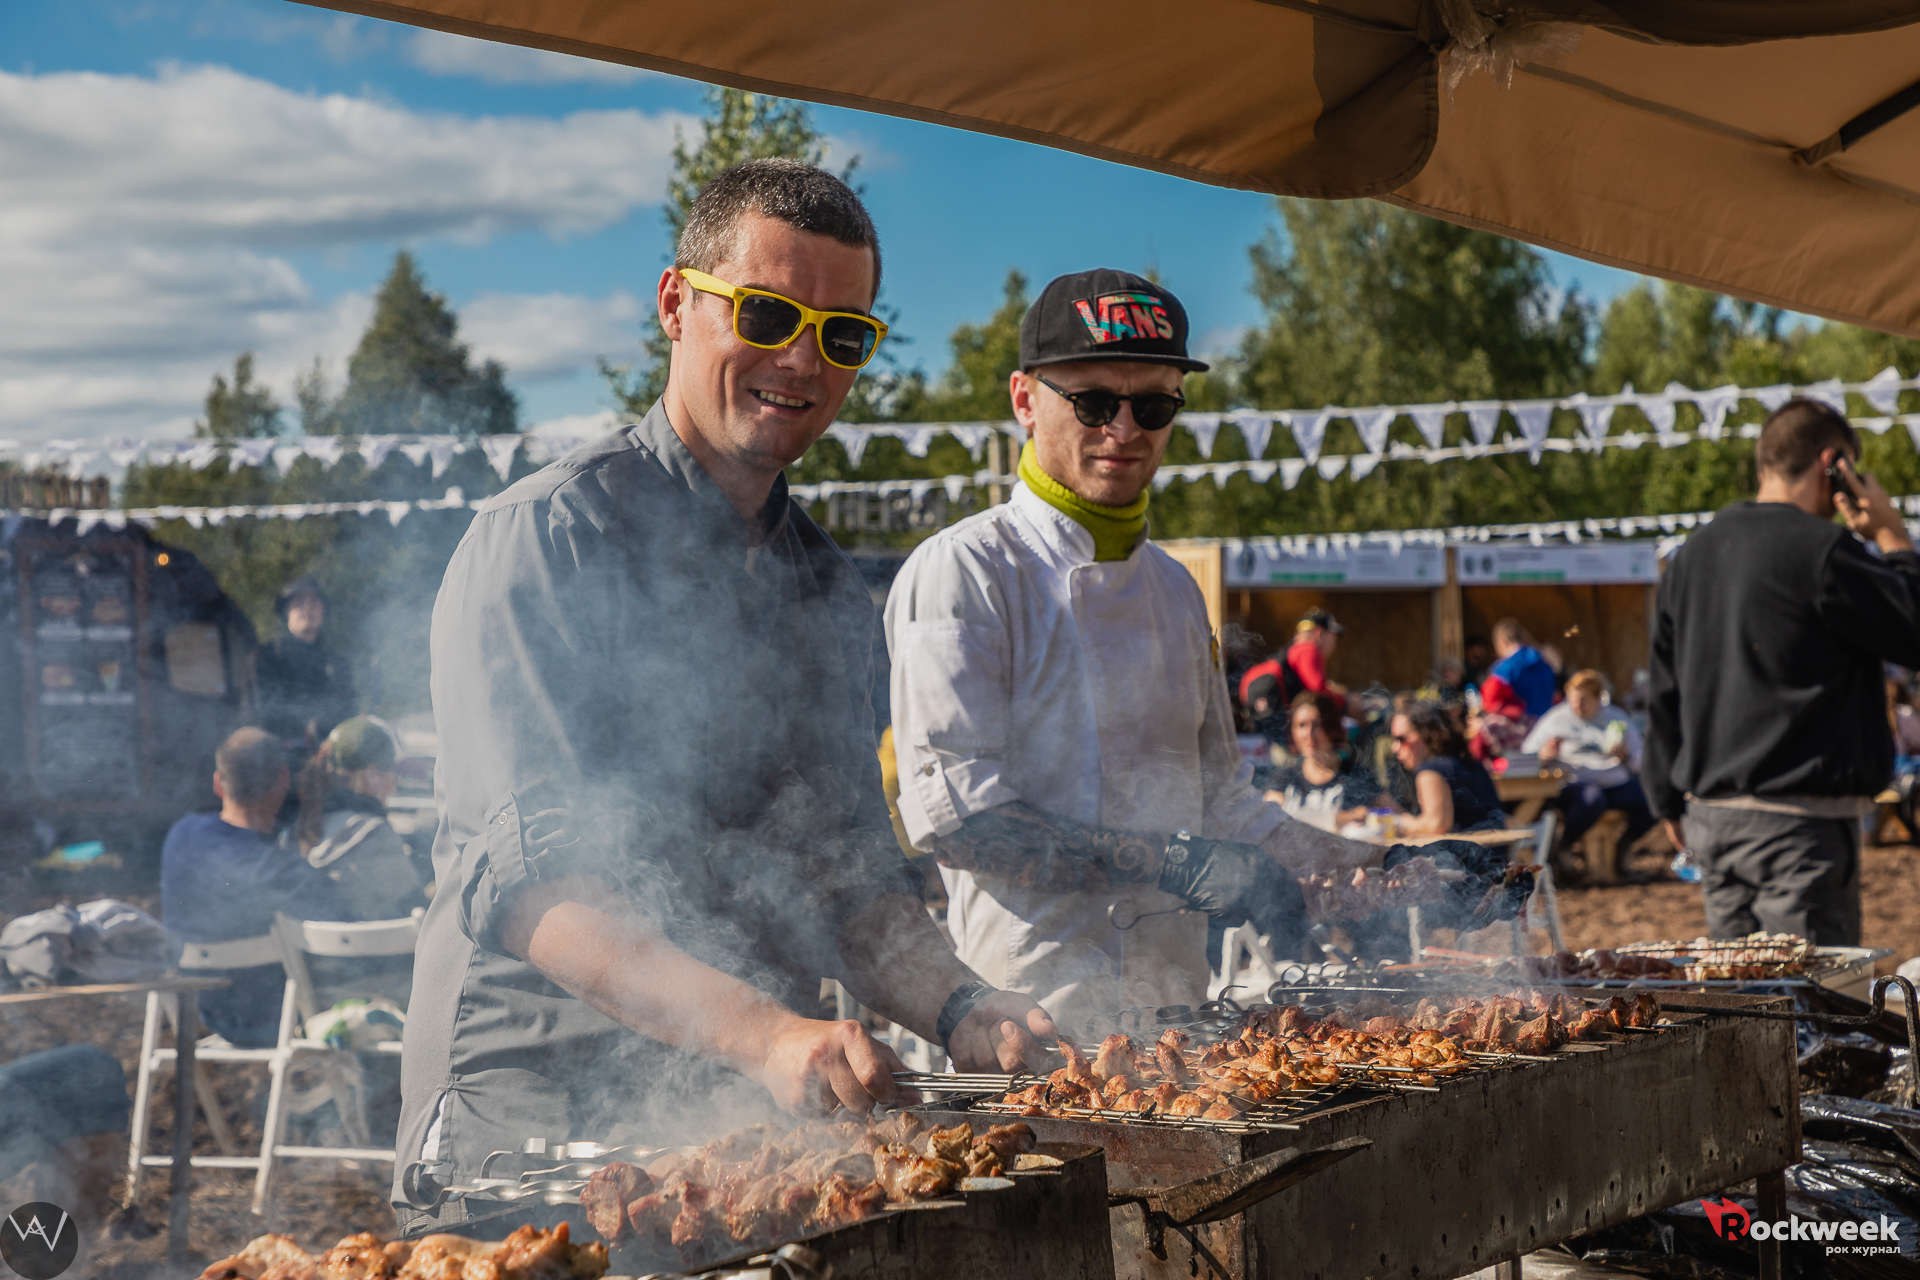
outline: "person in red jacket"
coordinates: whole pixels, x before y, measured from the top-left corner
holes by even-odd
[[[1326,609],[1316,608],[1307,612],[1297,625],[1294,639],[1285,656],[1286,665],[1293,669],[1302,690],[1327,697],[1343,715],[1347,707],[1346,688],[1328,677],[1327,667],[1343,628]]]
[[[1297,623],[1295,637],[1286,651],[1251,666],[1243,673],[1237,690],[1253,724],[1283,746],[1290,741],[1287,725],[1288,708],[1301,693],[1308,692],[1327,698],[1336,714],[1344,714],[1347,704],[1345,687],[1328,679],[1327,665],[1343,629],[1327,610],[1315,607]]]

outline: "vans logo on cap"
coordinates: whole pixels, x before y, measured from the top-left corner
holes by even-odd
[[[1099,345],[1130,339],[1169,340],[1174,337],[1174,324],[1165,302],[1155,295],[1133,292],[1119,292],[1076,301],[1074,305],[1094,344]]]

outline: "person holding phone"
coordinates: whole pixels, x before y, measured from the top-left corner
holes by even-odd
[[[1815,399],[1795,398],[1768,416],[1757,444],[1758,494],[1723,510],[1677,553],[1660,584],[1652,652],[1650,722],[1642,775],[1649,801],[1678,846],[1691,849],[1702,866],[1707,921],[1714,937],[1731,938],[1759,929],[1798,934],[1822,945],[1857,945],[1860,937],[1859,820],[1893,773],[1893,745],[1884,707],[1883,662],[1920,665],[1920,561],[1898,510],[1880,482],[1857,468],[1860,440],[1842,413]]]

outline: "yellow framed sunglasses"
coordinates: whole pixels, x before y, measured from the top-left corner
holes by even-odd
[[[731,300],[733,333],[745,344],[761,349],[780,349],[794,342],[809,325],[813,328],[823,359],[837,367],[857,370],[869,363],[889,328],[884,322],[859,312],[817,310],[772,291],[734,285],[696,269],[676,268],[692,289]]]

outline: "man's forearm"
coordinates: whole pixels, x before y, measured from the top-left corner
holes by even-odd
[[[508,950],[533,965],[546,978],[609,1017],[639,1033],[686,1050],[717,1059],[750,1078],[759,1077],[773,1033],[801,1017],[753,987],[684,953],[641,920],[610,913],[604,905],[609,895],[584,882],[526,887],[513,905],[502,936]]]
[[[939,1014],[948,997],[962,985],[979,977],[953,954],[951,943],[918,900],[895,894],[878,898],[850,921],[843,947],[844,976],[850,991],[864,1005],[933,1043]]]
[[[1169,835],[1121,831],[1093,826],[1044,812],[1024,802],[1014,801],[965,819],[959,830],[935,840],[933,853],[944,866],[1002,876],[1021,887],[1067,891],[1079,891],[1154,880],[1159,875]]]
[[[1377,865],[1384,853],[1382,847],[1362,841],[1351,840],[1288,816],[1260,843],[1276,860],[1299,876],[1317,870],[1330,870]]]

